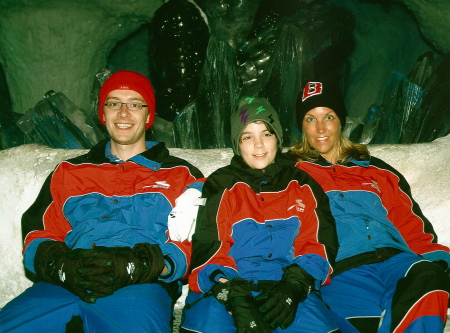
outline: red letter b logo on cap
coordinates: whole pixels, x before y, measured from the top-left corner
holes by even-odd
[[[305,87],[303,91],[302,102],[306,100],[308,98],[312,96],[321,94],[322,92],[323,86],[321,82],[309,82]]]

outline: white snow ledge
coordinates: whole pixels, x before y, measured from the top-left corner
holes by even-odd
[[[46,177],[60,161],[85,153],[87,150],[74,150],[52,149],[44,146],[34,145],[25,145],[0,151],[0,221],[1,225],[0,240],[0,259],[2,263],[0,273],[0,308],[32,284],[25,276],[22,263],[21,217],[23,213],[34,201]],[[407,179],[411,187],[414,199],[418,202],[424,214],[433,224],[439,238],[439,242],[450,247],[450,135],[430,143],[403,145],[370,145],[369,149],[372,155],[381,158],[401,172]],[[206,176],[218,168],[229,163],[232,156],[232,149],[196,150],[188,150],[171,148],[171,153],[189,161],[200,169]]]

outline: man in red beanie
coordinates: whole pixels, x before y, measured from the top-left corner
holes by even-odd
[[[86,154],[60,163],[46,180],[36,200],[22,217],[22,228],[24,239],[24,267],[36,280],[35,284],[5,306],[0,313],[0,332],[65,332],[68,322],[70,327],[75,322],[87,332],[171,332],[172,307],[181,290],[181,279],[187,274],[191,250],[190,238],[185,231],[193,229],[179,222],[172,223],[177,217],[180,202],[194,216],[196,211],[194,202],[199,197],[204,178],[200,171],[186,161],[170,155],[164,143],[145,141],[145,132],[153,123],[155,115],[155,99],[151,83],[144,75],[130,71],[119,71],[110,76],[101,87],[99,98],[99,119],[105,126],[111,138],[98,143]]]

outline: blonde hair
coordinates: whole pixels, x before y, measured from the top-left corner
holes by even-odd
[[[366,146],[361,144],[357,144],[352,142],[348,139],[344,137],[341,131],[339,131],[339,136],[337,141],[338,155],[338,159],[337,164],[346,164],[350,159],[361,160],[367,160],[370,158],[370,154]],[[297,161],[316,161],[319,159],[320,153],[311,146],[303,130],[302,136],[302,140],[290,148],[290,153],[296,157]]]

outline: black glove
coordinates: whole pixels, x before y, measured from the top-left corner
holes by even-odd
[[[84,255],[84,260],[105,260],[113,262],[111,271],[107,273],[109,277],[113,277],[112,282],[112,287],[114,291],[129,285],[151,283],[157,282],[159,277],[165,267],[163,255],[159,246],[155,244],[143,243],[138,243],[132,249],[129,247],[107,247],[99,246],[87,251]],[[97,290],[97,281],[94,275],[91,279],[89,274],[86,273],[88,283],[84,282],[82,285],[90,290]]]
[[[110,273],[112,268],[112,261],[101,258],[85,258],[85,253],[91,250],[78,249],[70,250],[65,243],[56,241],[45,241],[40,244],[36,252],[34,263],[37,279],[61,286],[79,297],[84,301],[88,303],[94,303],[96,298],[110,295],[113,291],[112,286],[112,280],[108,273]],[[99,287],[97,291],[92,291],[92,289],[86,287],[87,279],[89,279]]]
[[[441,267],[448,276],[450,276],[450,267],[446,260],[440,259],[439,260],[432,261]]]
[[[274,287],[262,293],[256,297],[256,301],[263,302],[259,309],[264,315],[264,321],[269,324],[272,329],[276,329],[278,327],[285,329],[291,325],[295,318],[298,306],[298,304],[306,299],[308,293],[310,292],[314,282],[314,278],[303,269],[297,265],[293,264],[284,269],[284,273],[281,281],[274,285]]]
[[[251,293],[250,286],[250,282],[238,277],[237,277],[222,284],[218,284],[212,287],[211,291],[213,295],[220,303],[224,304],[226,308],[231,314],[233,318],[237,333],[270,333],[272,332],[270,328],[264,321],[256,303]]]

